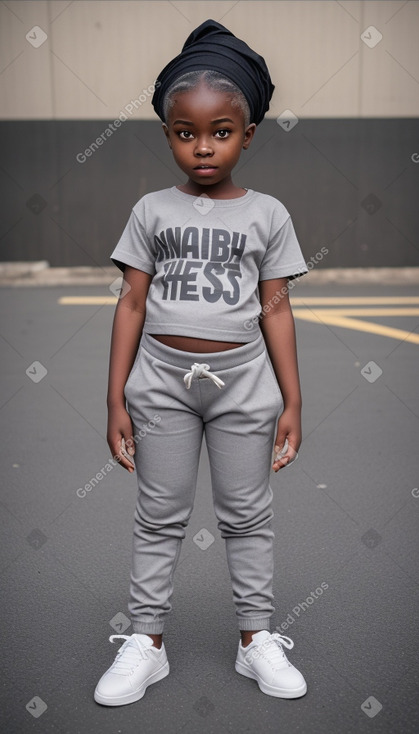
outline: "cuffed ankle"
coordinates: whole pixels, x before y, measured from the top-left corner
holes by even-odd
[[[244,618],[239,618],[238,620],[239,630],[247,631],[252,630],[259,631],[265,629],[270,631],[270,617],[260,618],[253,618],[248,617]]]
[[[132,625],[134,633],[141,634],[162,634],[164,629],[164,622],[161,621],[157,621],[149,623],[142,622],[138,620],[131,620]]]

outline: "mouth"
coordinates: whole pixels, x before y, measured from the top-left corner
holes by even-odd
[[[198,176],[205,177],[210,177],[216,174],[217,168],[218,167],[206,165],[201,165],[196,167],[195,166],[194,170]]]

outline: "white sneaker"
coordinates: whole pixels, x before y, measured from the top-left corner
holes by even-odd
[[[115,638],[125,639],[118,652],[114,662],[99,680],[94,693],[94,700],[99,704],[111,706],[118,706],[135,702],[143,697],[149,685],[160,680],[169,674],[169,665],[163,642],[160,649],[154,647],[152,638],[145,634],[134,633],[130,636],[124,635],[112,635],[108,638],[112,643]]]
[[[307,691],[307,687],[304,677],[288,660],[283,650],[282,645],[291,650],[294,646],[293,640],[278,633],[271,633],[267,630],[263,630],[253,634],[252,641],[247,647],[243,647],[240,640],[235,666],[237,672],[249,678],[256,680],[261,691],[268,695],[284,698],[295,698],[303,696]]]

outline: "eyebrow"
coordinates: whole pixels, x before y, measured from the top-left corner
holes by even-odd
[[[211,124],[218,124],[224,122],[229,122],[233,124],[234,124],[234,121],[227,117],[223,118],[211,121],[210,125]],[[193,123],[189,121],[181,120],[175,120],[172,125],[179,124],[193,126]]]

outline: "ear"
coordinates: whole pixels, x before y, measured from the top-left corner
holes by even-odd
[[[171,148],[170,135],[169,130],[166,124],[164,123],[162,123],[162,125],[163,131],[166,137],[170,148]]]
[[[255,133],[256,129],[256,125],[257,124],[253,123],[246,128],[244,135],[243,149],[247,149],[248,148]]]

